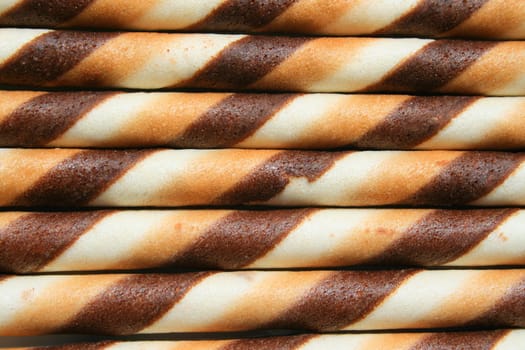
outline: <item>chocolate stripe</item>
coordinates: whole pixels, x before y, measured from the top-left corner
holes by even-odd
[[[89,150],[80,152],[58,164],[41,177],[35,184],[13,201],[12,206],[47,206],[60,207],[85,205],[94,199],[115,181],[122,176],[134,165],[153,151],[136,151]]]
[[[228,0],[224,2],[200,22],[190,26],[185,29],[190,31],[195,29],[210,31],[241,31],[259,28],[267,25],[293,5],[298,0],[267,0],[263,1],[243,0]]]
[[[18,26],[41,27],[55,27],[77,16],[95,0],[77,0],[73,1],[69,0],[24,0],[4,14],[0,16],[0,24],[6,26]]]
[[[163,316],[172,306],[185,296],[188,291],[202,279],[209,275],[209,271],[189,274],[150,274],[132,275],[117,282],[99,295],[85,307],[66,325],[56,332],[61,333],[87,333],[116,335],[133,334],[147,327]]]
[[[503,297],[491,308],[476,318],[466,323],[465,326],[472,327],[525,327],[525,279],[524,279],[507,290]]]
[[[102,341],[104,342],[89,343],[85,343],[69,344],[54,346],[49,346],[30,348],[33,350],[99,350],[106,349],[115,344],[115,341]]]
[[[511,209],[496,210],[476,210],[460,211],[436,210],[425,216],[406,231],[383,252],[364,263],[366,265],[417,265],[422,266],[441,265],[454,260],[471,250],[517,210]]]
[[[447,206],[463,204],[467,204],[482,197],[490,192],[506,180],[507,177],[517,168],[524,159],[522,154],[516,153],[488,152],[465,152],[442,169],[440,173],[436,176],[425,186],[399,204],[422,205],[440,205]]]
[[[33,213],[24,215],[12,222],[0,231],[0,244],[2,248],[0,252],[0,271],[19,273],[32,272],[37,271],[53,260],[76,241],[79,237],[99,221],[110,213],[106,211],[96,211],[94,212],[56,213]]]
[[[196,242],[181,254],[170,261],[168,265],[194,268],[229,269],[234,269],[246,266],[263,256],[282,240],[313,211],[306,209],[301,210],[251,211],[236,211],[219,220],[200,236]]]
[[[119,33],[99,32],[59,31],[54,31],[39,36],[21,48],[0,67],[0,84],[26,85],[30,86],[47,85],[55,80],[73,68],[85,58],[104,44],[109,40],[119,35]]]
[[[332,152],[283,151],[272,157],[258,168],[243,178],[239,183],[215,200],[215,204],[241,204],[259,201],[267,201],[283,191],[292,178],[297,177],[304,177],[311,182],[317,179],[330,169],[338,158],[349,153]]]
[[[300,47],[305,43],[312,39],[301,37],[255,36],[247,36],[232,43],[224,49],[192,78],[178,85],[184,87],[222,89],[239,89],[247,86],[259,80],[271,71],[295,52]]]
[[[221,350],[252,350],[256,349],[263,350],[272,350],[276,349],[283,350],[291,350],[296,349],[300,347],[306,343],[311,339],[315,337],[315,335],[309,335],[305,335],[282,337],[257,338],[253,339],[242,339],[234,341],[228,344],[221,348]]]
[[[4,146],[43,146],[57,138],[70,128],[82,117],[101,102],[113,95],[113,93],[103,92],[57,92],[40,95],[24,103],[11,113],[0,125],[0,143]]]
[[[242,141],[251,135],[278,111],[298,95],[288,94],[234,94],[221,101],[207,111],[185,130],[183,134],[173,141],[173,147],[190,148],[194,147],[203,148],[230,147]]]
[[[427,36],[432,36],[449,31],[465,21],[485,4],[487,0],[446,1],[440,0],[422,0],[416,7],[393,23],[375,33],[380,34],[411,35],[416,36],[420,35]]]
[[[374,310],[377,305],[400,286],[404,280],[414,274],[417,270],[392,270],[390,271],[364,271],[360,272],[346,271],[334,272],[327,278],[305,293],[294,305],[265,327],[279,329],[303,329],[315,331],[334,331],[339,330],[361,319]]]
[[[451,349],[474,350],[489,350],[493,348],[499,340],[508,334],[508,330],[498,330],[496,331],[474,332],[462,333],[446,332],[438,333],[426,336],[420,341],[409,349],[411,350],[436,350]]]
[[[389,73],[379,82],[366,88],[365,91],[427,92],[436,90],[453,80],[474,63],[484,54],[497,44],[495,42],[483,41],[441,40],[436,40],[426,45],[395,68]]]
[[[434,136],[443,128],[455,117],[471,104],[479,98],[475,97],[430,96],[424,97],[420,97],[416,96],[408,99],[387,115],[385,119],[358,139],[353,146],[361,148],[398,149],[411,148],[418,145]]]

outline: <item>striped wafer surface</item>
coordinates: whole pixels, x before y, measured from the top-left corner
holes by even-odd
[[[525,211],[508,209],[459,210],[386,209],[303,209],[297,210],[245,211],[232,210],[96,211],[70,212],[0,212],[0,271],[10,273],[99,270],[124,270],[174,267],[209,269],[312,268],[359,265],[391,266],[470,266],[525,265],[525,239],[522,230],[525,225]]]
[[[217,350],[264,350],[275,349],[298,350],[319,350],[332,349],[341,350],[345,349],[362,350],[380,349],[387,350],[433,350],[437,349],[446,350],[462,349],[467,350],[515,350],[521,344],[525,343],[525,330],[495,330],[497,331],[422,333],[345,334],[333,335],[303,334],[305,335],[243,339],[191,341],[135,341],[131,342],[113,341],[94,343],[71,344],[37,349],[41,350],[144,350],[148,349],[161,350],[200,350],[204,349]],[[35,348],[25,348],[25,350],[38,350]]]
[[[331,35],[391,35],[449,37],[525,38],[525,5],[520,1],[486,0],[450,1],[428,0],[412,0],[404,1],[388,0],[360,1],[338,0],[327,1],[319,0],[194,0],[189,2],[182,0],[83,0],[79,1],[47,0],[7,0],[0,3],[0,26],[78,27],[153,30],[271,32],[286,32]]]
[[[1,149],[0,156],[0,206],[18,207],[37,206],[68,207],[93,206],[101,207],[230,205],[331,206],[422,205],[448,206],[457,205],[491,206],[525,205],[525,169],[523,153],[442,151],[392,151],[324,152],[265,150],[173,150],[159,149],[137,150],[21,149]]]
[[[244,90],[330,92],[422,92],[491,95],[520,95],[525,93],[524,73],[522,68],[525,64],[525,41],[478,41],[374,38],[332,38],[198,34],[89,32],[0,28],[0,84],[20,86],[61,87],[109,87],[139,89],[188,88],[219,90]]]
[[[8,277],[0,281],[0,335],[22,335],[60,333],[130,334],[139,333],[204,332],[239,331],[261,329],[296,329],[317,331],[444,328],[449,327],[525,327],[525,270],[399,270],[377,271],[228,272],[222,273],[204,272],[180,274],[70,275],[52,276]]]
[[[307,149],[353,148],[398,149],[525,149],[525,97],[414,96],[400,95],[289,94],[203,93],[157,93],[0,91],[0,146],[49,147],[143,147],[160,146],[182,148],[284,148]]]

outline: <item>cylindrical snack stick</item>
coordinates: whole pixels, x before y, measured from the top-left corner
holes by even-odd
[[[157,149],[135,150],[21,149],[0,149],[0,206],[17,207],[37,206],[66,207],[94,206],[98,207],[215,206],[246,205],[307,206],[345,206],[420,205],[443,206],[463,205],[484,206],[514,206],[525,205],[525,158],[523,153],[441,151],[392,151],[324,152],[265,150],[162,150]]]
[[[62,31],[8,28],[0,30],[0,84],[20,86],[51,87],[71,86],[78,87],[107,87],[145,89],[191,88],[221,90],[244,90],[330,92],[422,92],[491,95],[525,95],[525,74],[522,68],[525,64],[525,41],[479,41],[375,38],[334,38],[197,34],[92,32]]]
[[[417,333],[348,334],[329,335],[324,334],[309,334],[290,336],[220,340],[177,341],[134,341],[130,342],[116,341],[109,341],[93,343],[59,345],[45,348],[47,350],[81,350],[85,349],[96,350],[200,350],[206,349],[213,350],[259,350],[278,349],[301,350],[324,350],[328,349],[341,350],[368,350],[372,349],[393,350],[432,350],[439,349],[443,350],[470,349],[501,350],[514,350],[525,342],[525,330],[496,330],[494,331],[461,332]],[[35,348],[16,348],[16,350],[38,350]]]
[[[182,148],[278,148],[309,149],[354,148],[399,149],[525,149],[524,97],[422,96],[388,95],[300,94],[186,93],[50,92],[15,91],[0,91],[0,147],[145,147],[160,146]]]
[[[236,210],[95,211],[42,213],[6,212],[0,213],[0,271],[6,273],[100,270],[124,270],[158,268],[224,269],[313,268],[360,265],[371,266],[470,266],[525,265],[525,211],[513,209],[454,210],[390,209],[303,209],[297,210],[242,211]]]
[[[216,273],[202,272],[179,274],[126,274],[122,275],[102,274],[93,275],[7,276],[0,281],[0,335],[31,335],[55,333],[133,334],[138,333],[205,332],[243,331],[261,329],[293,329],[313,331],[415,329],[458,327],[479,327],[502,328],[525,326],[525,270],[447,270],[423,271],[419,270],[264,272],[257,271]]]
[[[0,26],[72,27],[151,30],[216,31],[298,33],[329,35],[394,35],[448,37],[511,38],[525,39],[525,4],[521,1],[489,0],[448,1],[430,0],[388,0],[360,1],[338,0],[257,0],[253,1],[239,0],[155,0],[151,1],[129,0],[80,0],[72,1],[11,0],[0,3]]]

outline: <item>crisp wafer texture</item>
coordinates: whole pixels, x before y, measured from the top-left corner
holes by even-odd
[[[0,91],[0,146],[49,147],[147,147],[158,146],[182,148],[284,148],[307,149],[360,148],[391,149],[525,149],[524,97],[413,96],[399,95],[290,94],[202,93],[155,93]]]
[[[481,41],[369,38],[329,38],[237,35],[94,32],[62,31],[11,28],[0,30],[0,84],[54,87],[110,87],[138,89],[187,88],[218,90],[247,90],[326,92],[423,92],[492,95],[520,95],[525,93],[525,80],[522,68],[525,64],[525,41]]]
[[[509,270],[424,270],[261,272],[203,272],[179,274],[130,274],[120,275],[104,274],[92,275],[8,276],[0,281],[0,335],[30,335],[56,333],[132,334],[137,333],[204,332],[241,331],[263,329],[293,329],[318,331],[445,328],[450,327],[525,327],[525,269]]]
[[[96,206],[100,207],[173,206],[214,206],[243,205],[310,206],[314,205],[331,206],[425,205],[443,206],[464,205],[497,206],[525,204],[525,158],[523,153],[452,151],[392,151],[324,152],[265,150],[161,150],[157,149],[137,150],[19,149],[1,149],[0,156],[0,206],[19,207],[37,206],[66,207]]]
[[[330,35],[393,35],[449,37],[512,38],[525,38],[525,4],[521,1],[485,0],[451,1],[429,0],[408,0],[404,1],[388,0],[373,1],[321,0],[197,0],[190,1],[178,0],[78,0],[74,1],[54,0],[8,0],[0,3],[0,25],[9,26],[71,27],[151,30],[273,32],[285,32]]]
[[[311,268],[360,265],[388,266],[468,266],[525,265],[525,237],[522,230],[525,225],[525,211],[509,209],[458,210],[388,209],[302,209],[296,210],[248,211],[233,210],[93,211],[71,212],[0,212],[0,271],[12,273],[97,270],[124,270],[174,267],[210,269]]]
[[[525,331],[519,330],[498,330],[494,331],[435,333],[411,333],[349,334],[329,335],[309,334],[289,336],[243,339],[190,341],[135,341],[131,342],[113,341],[94,343],[71,344],[37,349],[41,350],[144,350],[148,349],[161,350],[261,350],[279,349],[288,350],[324,350],[328,349],[343,350],[351,349],[356,350],[388,349],[397,350],[455,350],[459,349],[468,350],[514,350],[521,344],[525,343]],[[28,350],[38,350],[35,348],[24,348]]]

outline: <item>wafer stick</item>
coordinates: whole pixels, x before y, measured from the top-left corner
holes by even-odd
[[[525,38],[525,6],[521,1],[487,0],[452,1],[422,0],[401,1],[391,0],[374,1],[320,0],[279,0],[275,1],[259,0],[254,1],[238,0],[158,0],[150,1],[128,0],[84,0],[71,2],[42,0],[10,0],[0,3],[0,25],[15,26],[72,27],[152,30],[272,32],[285,32],[332,35],[397,35],[447,37]]]
[[[513,350],[525,341],[525,330],[497,330],[495,331],[471,332],[410,333],[356,334],[322,335],[315,334],[260,338],[223,340],[175,341],[136,341],[130,342],[110,341],[95,343],[71,344],[45,348],[49,350],[75,350],[79,349],[98,350],[141,350],[145,349],[164,350],[200,350],[204,349],[217,350],[257,350],[278,349],[301,350],[349,349],[358,350],[380,349],[405,350],[431,350],[438,349],[445,350],[460,349]],[[36,348],[24,348],[28,350],[36,350]]]
[[[293,329],[319,331],[444,328],[449,327],[525,327],[525,270],[445,270],[439,271],[403,270],[374,271],[232,272],[221,273],[205,272],[181,274],[71,275],[7,277],[0,281],[0,335],[30,335],[56,333],[134,334],[139,333],[242,331],[260,329]]]
[[[175,88],[199,88],[217,90],[253,90],[331,92],[421,92],[496,95],[525,95],[524,73],[522,68],[525,64],[525,42],[511,40],[505,42],[370,38],[321,38],[235,35],[92,32],[60,31],[10,28],[0,30],[0,84],[54,87],[62,86],[135,88],[144,89]]]
[[[53,92],[0,91],[0,146],[59,147],[143,147],[160,146],[190,148],[215,148],[219,147],[321,149],[330,148],[425,149],[525,149],[525,127],[524,119],[525,97],[487,98],[451,96],[426,97],[398,95],[276,94],[184,93]]]
[[[223,206],[228,205],[337,206],[420,205],[448,206],[457,205],[490,206],[525,205],[525,158],[523,153],[438,151],[393,151],[325,152],[258,150],[138,150],[18,149],[1,149],[0,156],[0,206],[21,207],[32,206],[73,207],[88,206],[119,207],[148,206]]]
[[[525,225],[525,211],[508,209],[484,210],[429,210],[306,209],[300,210],[244,211],[223,210],[135,211],[94,211],[58,213],[42,213],[6,212],[0,213],[0,271],[12,273],[97,270],[126,270],[165,267],[200,268],[208,269],[313,268],[357,265],[392,266],[465,266],[525,265],[525,240],[522,230]]]

